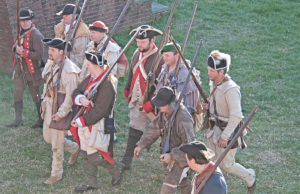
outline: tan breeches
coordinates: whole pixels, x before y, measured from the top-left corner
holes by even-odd
[[[72,154],[74,154],[78,149],[78,144],[74,142],[65,138],[66,132],[67,131],[58,130],[50,128],[44,122],[43,130],[43,134],[44,140],[48,143],[52,145],[52,153],[53,151],[52,160],[52,165],[51,176],[62,177],[63,171],[64,149]]]
[[[235,155],[237,151],[237,148],[233,149],[231,149],[227,154],[223,160],[220,164],[221,169],[229,173],[234,175],[245,181],[248,187],[252,186],[255,180],[255,177],[253,169],[247,169],[243,166],[240,164],[235,162]],[[213,160],[216,161],[223,152],[226,149],[222,148],[221,148],[213,143],[213,136],[209,138],[208,137],[206,144],[208,148],[212,149],[215,153]]]
[[[134,107],[130,109],[130,111],[129,115],[130,121],[129,126],[137,130],[143,131],[146,127],[155,117],[155,116],[152,112],[148,113],[144,112],[145,111],[140,111],[138,106],[134,106]]]

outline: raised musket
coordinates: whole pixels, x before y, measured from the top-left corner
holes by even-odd
[[[195,194],[196,194],[200,193],[209,179],[215,171],[216,169],[220,164],[225,157],[226,155],[242,133],[243,131],[252,119],[257,111],[258,111],[258,107],[256,106],[252,111],[246,120],[243,124],[239,129],[233,138],[227,146],[225,150],[223,152],[219,157],[216,162],[212,168],[205,177],[201,183],[197,188],[195,192]]]
[[[171,11],[167,22],[165,26],[163,34],[158,47],[158,52],[155,53],[154,59],[152,62],[148,75],[147,74],[146,85],[143,100],[144,103],[148,101],[149,99],[149,98],[154,91],[153,89],[155,80],[156,79],[154,73],[156,70],[161,58],[160,52],[159,52],[162,47],[163,44],[167,42],[166,41],[168,38],[170,29],[170,25],[173,17],[178,0],[174,0],[172,11]]]
[[[71,40],[71,32],[70,34],[72,27],[73,29],[74,24],[73,24],[75,19],[75,15],[79,5],[79,1],[81,0],[77,0],[74,10],[73,10],[71,22],[69,31],[67,33],[66,40],[65,38],[65,43],[64,54],[61,63],[58,65],[60,66],[57,71],[58,71],[58,76],[56,82],[54,83],[53,90],[53,101],[52,110],[52,114],[55,114],[58,110],[58,93],[60,82],[61,76],[65,61],[65,59],[67,55],[67,50],[70,38]],[[53,73],[56,74],[56,72]],[[78,23],[78,20],[77,21]],[[53,76],[54,78],[54,75]]]
[[[21,46],[20,37],[20,16],[19,11],[20,13],[20,7],[19,0],[17,0],[16,4],[17,8],[17,45],[20,46]]]
[[[17,35],[16,39],[18,47],[19,46],[21,46],[20,35],[20,16],[19,11],[20,13],[20,7],[19,0],[16,1],[17,13]],[[24,83],[25,84],[24,72],[22,62],[22,57],[15,52],[16,61],[17,59],[19,62],[20,68],[21,70]],[[14,80],[15,74],[15,68],[13,71],[11,80]]]
[[[196,77],[192,72],[192,78],[202,98],[205,103],[208,103],[208,100],[200,84],[196,78]],[[179,48],[177,47],[176,42],[172,36],[170,36],[170,39],[173,43],[176,49],[185,65],[188,70],[190,69],[190,68],[189,64],[188,64]],[[207,124],[208,123],[204,123],[209,121],[208,119],[210,115],[210,113],[208,109],[205,114],[205,117],[203,126]],[[204,127],[201,128],[204,129]],[[207,129],[206,127],[205,129]]]
[[[99,53],[102,55],[104,51],[105,51],[108,44],[116,30],[118,25],[126,12],[132,0],[127,0],[127,1],[122,11],[116,21],[108,36],[108,37],[104,43],[103,45],[98,52]]]
[[[166,140],[163,149],[163,154],[167,153],[169,152],[170,140],[170,132],[174,122],[175,118],[180,106],[181,102],[183,98],[183,94],[185,89],[186,89],[187,84],[190,78],[190,75],[192,75],[192,71],[195,64],[201,48],[202,46],[202,40],[200,40],[199,45],[194,56],[193,60],[191,64],[191,68],[190,68],[184,84],[183,90],[181,92],[175,108],[175,109],[172,114],[170,118],[166,124],[167,126],[168,134],[166,138]]]
[[[103,82],[109,75],[110,73],[113,69],[117,63],[119,59],[126,51],[129,47],[130,45],[134,40],[138,34],[140,30],[137,30],[136,32],[131,38],[122,50],[118,57],[112,65],[110,65],[108,69],[100,80],[96,83],[91,92],[88,93],[87,98],[89,100],[93,99],[94,95],[96,94],[97,90],[99,87]],[[82,106],[76,114],[72,120],[74,121],[81,116],[84,112],[86,107]]]
[[[196,2],[195,1],[194,6],[191,18],[190,19],[186,33],[184,39],[181,49],[181,52],[183,55],[185,48],[190,32],[191,28],[193,23],[194,17],[195,16],[198,5],[198,2]],[[178,76],[180,64],[181,64],[180,61],[181,57],[180,56],[177,62],[174,75],[170,81],[171,81],[170,84],[173,89],[176,89],[176,81]]]
[[[83,13],[87,3],[87,0],[84,0],[81,8],[81,11],[77,19],[73,30],[72,33],[70,40],[70,44],[73,45],[73,43],[75,36],[77,30],[81,21],[81,19],[83,15]],[[76,6],[76,8],[78,7],[77,3],[80,1],[77,1]],[[74,10],[78,11],[76,9]]]

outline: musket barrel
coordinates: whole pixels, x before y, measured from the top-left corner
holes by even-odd
[[[126,12],[132,0],[127,0],[127,1],[124,7],[116,21],[114,25],[109,34],[107,39],[101,48],[98,52],[99,53],[101,53],[102,54],[105,50],[108,44],[116,30],[118,25],[123,17],[123,16]]]
[[[195,2],[191,18],[190,19],[189,23],[184,39],[181,49],[182,54],[184,53],[186,45],[190,32],[194,18],[198,5],[198,2]],[[172,83],[174,86],[175,88],[175,83],[174,83],[176,80],[179,72],[180,60],[181,57],[180,57],[177,62],[175,70],[175,73],[173,78]]]
[[[115,61],[109,68],[103,76],[97,83],[94,87],[91,92],[89,92],[87,97],[90,101],[92,99],[94,94],[96,93],[95,91],[103,82],[108,76],[113,69],[114,67],[117,63],[119,59],[127,50],[138,34],[139,32],[139,30],[137,30],[137,31],[131,38],[122,50],[121,52]],[[84,112],[85,111],[85,107],[83,105],[74,117],[72,120],[74,120],[73,121],[80,117]]]
[[[220,155],[212,169],[209,172],[205,177],[204,179],[196,190],[195,193],[196,194],[200,193],[200,192],[203,188],[207,182],[209,178],[210,178],[222,161],[233,145],[237,140],[240,135],[241,135],[243,131],[252,119],[257,111],[258,111],[258,107],[256,106],[251,112],[250,114],[246,120],[235,135],[221,155]]]
[[[192,73],[191,75],[194,82],[200,93],[200,94],[202,97],[205,103],[209,102],[208,101],[206,96],[201,86],[200,87],[200,83],[197,80],[194,74]],[[188,64],[179,48],[177,47],[176,42],[172,36],[169,37],[170,39],[173,43],[176,49],[184,63],[187,69],[190,70],[190,66]]]
[[[184,84],[183,90],[181,92],[178,101],[176,105],[176,107],[169,120],[167,123],[168,134],[164,145],[163,152],[163,153],[167,153],[169,150],[170,132],[172,126],[175,119],[177,113],[179,109],[181,102],[183,98],[183,96],[184,90],[185,90],[191,74],[192,74],[192,71],[198,57],[200,50],[202,46],[202,40],[200,40],[199,45],[194,56],[193,60],[191,64],[191,68],[190,68]],[[177,48],[179,49],[178,46]]]

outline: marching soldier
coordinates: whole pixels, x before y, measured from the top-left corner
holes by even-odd
[[[79,152],[79,149],[77,144],[65,138],[67,128],[61,130],[50,127],[52,121],[59,121],[67,116],[71,110],[73,102],[71,96],[78,83],[78,74],[80,73],[80,69],[71,61],[67,57],[63,59],[66,43],[61,39],[55,38],[53,39],[44,39],[45,44],[49,47],[48,51],[49,59],[44,69],[42,74],[45,81],[42,106],[42,116],[44,119],[43,134],[44,140],[52,146],[52,151],[53,155],[51,175],[44,183],[47,184],[52,184],[62,179],[63,169],[64,149],[72,154],[68,162],[71,166],[75,163]],[[60,78],[59,87],[57,93],[64,95],[64,98],[56,113],[53,113],[53,108],[56,102],[54,96],[55,89],[54,88],[59,76],[59,69],[63,66]]]
[[[101,21],[96,21],[89,25],[90,34],[89,32],[89,35],[91,40],[87,46],[87,51],[100,51],[107,40],[108,27]],[[112,39],[111,39],[103,53],[103,56],[105,60],[107,60],[108,65],[112,65],[117,59],[121,50],[121,49],[117,43]],[[122,56],[115,67],[111,73],[115,77],[114,82],[115,88],[117,88],[117,81],[119,77],[123,77],[126,73],[128,66],[128,62],[126,56],[123,54]],[[87,59],[85,59],[83,63],[82,70],[80,74],[80,82],[87,77],[89,73],[87,67],[86,68],[87,63]]]
[[[209,104],[202,104],[206,110],[209,106],[210,116],[210,128],[206,133],[205,137],[207,141],[207,147],[213,150],[215,154],[214,161],[221,155],[228,144],[230,138],[234,131],[240,123],[243,117],[241,105],[241,98],[240,87],[230,78],[228,74],[230,62],[230,55],[220,52],[216,50],[211,52],[208,58],[208,76],[211,81],[210,91]],[[248,194],[254,193],[256,182],[256,175],[255,170],[246,168],[240,164],[235,162],[235,153],[236,155],[238,144],[231,149],[223,160],[220,165],[221,169],[240,178],[245,181],[248,187]]]
[[[191,193],[191,183],[187,175],[188,168],[185,168],[187,165],[183,152],[179,150],[179,147],[194,140],[193,119],[185,107],[181,103],[173,123],[173,125],[169,132],[166,126],[166,122],[168,122],[172,114],[175,110],[178,99],[170,87],[162,87],[158,92],[156,96],[151,100],[153,105],[154,105],[160,109],[160,113],[150,124],[144,132],[134,151],[134,156],[139,157],[141,149],[150,149],[150,147],[161,135],[160,154],[161,152],[160,161],[163,163],[165,176],[163,182],[160,192],[162,194],[168,194],[175,193],[178,187],[182,193]],[[169,136],[169,152],[163,154],[163,151],[168,134]]]
[[[132,161],[133,156],[133,152],[137,142],[143,134],[143,130],[151,120],[153,120],[155,116],[153,111],[153,107],[150,101],[144,102],[144,92],[145,92],[147,76],[149,72],[156,53],[159,52],[155,44],[154,40],[155,36],[163,34],[160,30],[154,28],[148,25],[143,25],[135,29],[130,32],[131,37],[139,28],[140,31],[136,38],[138,48],[133,55],[132,60],[130,67],[128,78],[124,91],[124,95],[128,100],[129,104],[128,106],[130,110],[129,116],[130,120],[130,126],[127,145],[125,154],[121,162],[125,164],[124,170],[130,169]],[[156,76],[160,73],[163,60],[161,60],[159,64],[157,69],[153,71]]]
[[[197,189],[206,176],[211,170],[215,164],[211,160],[214,155],[213,151],[206,147],[204,143],[197,141],[193,141],[178,148],[185,153],[185,157],[187,161],[188,165],[192,170],[196,172],[192,181],[192,190],[191,194],[194,194]],[[201,194],[227,194],[227,185],[224,177],[220,169],[217,168],[205,185],[200,193]]]
[[[122,171],[122,165],[112,159],[113,149],[114,126],[105,124],[110,122],[112,117],[113,109],[116,93],[110,78],[106,78],[97,89],[97,93],[94,95],[92,100],[88,100],[86,95],[94,89],[96,83],[101,79],[102,79],[107,70],[106,60],[99,54],[93,51],[89,52],[86,52],[87,65],[90,75],[80,83],[78,87],[74,92],[72,96],[76,105],[86,107],[86,112],[74,121],[72,121],[72,126],[71,131],[80,146],[84,162],[84,170],[87,176],[87,180],[86,183],[75,188],[75,192],[82,192],[95,189],[98,187],[97,178],[98,171],[97,166],[102,166],[108,170],[112,177],[111,185],[116,185],[120,183],[122,178],[121,169]]]
[[[162,70],[157,79],[158,83],[157,82],[156,92],[163,86],[167,86],[174,87],[176,92],[179,93],[183,90],[185,80],[188,74],[188,71],[183,62],[178,63],[180,64],[177,77],[174,81],[176,83],[172,83],[176,73],[176,68],[177,62],[180,58],[180,57],[173,43],[171,42],[165,45],[160,51],[163,55],[163,59],[165,63],[162,67]],[[191,115],[194,117],[197,112],[197,102],[200,106],[200,102],[198,102],[199,96],[198,90],[192,78],[190,78],[187,87],[184,92],[183,97],[183,103],[186,107]],[[194,74],[196,75],[199,82],[200,83],[199,71],[194,70]],[[180,45],[176,45],[180,48]]]
[[[74,40],[72,44],[72,49],[70,53],[70,60],[73,62],[81,69],[85,56],[84,52],[85,54],[86,47],[89,41],[89,30],[87,25],[81,20],[79,23],[78,28],[75,34]],[[65,40],[66,37],[71,25],[72,15],[74,10],[76,6],[73,4],[66,4],[63,9],[59,12],[55,14],[63,17],[62,21],[54,27],[55,34],[56,38],[60,38],[64,40]],[[78,7],[76,11],[75,17],[77,20],[77,18],[80,13],[80,8]],[[70,33],[73,33],[71,32],[75,29],[71,29]],[[76,19],[74,22],[75,23]]]
[[[87,47],[87,51],[96,51],[96,52],[101,50],[107,40],[108,36],[106,35],[108,32],[108,27],[101,21],[95,21],[95,22],[89,25],[90,34],[90,38],[91,40]],[[128,62],[126,57],[124,53],[115,66],[111,73],[111,79],[112,79],[115,90],[117,92],[118,81],[119,77],[123,77],[125,74],[127,70],[128,66]],[[104,51],[103,52],[103,56],[105,60],[107,60],[108,65],[113,65],[113,64],[118,58],[121,49],[116,42],[112,39],[108,42],[108,43]],[[89,72],[87,68],[87,59],[85,59],[83,63],[82,70],[79,77],[79,83],[89,75]],[[114,138],[116,141],[116,136]]]
[[[26,85],[29,87],[32,98],[35,103],[39,119],[31,128],[35,128],[42,127],[43,123],[40,112],[41,99],[40,94],[40,86],[42,82],[40,66],[43,54],[43,46],[42,42],[43,36],[37,28],[32,24],[32,20],[34,17],[34,13],[29,9],[24,8],[20,10],[20,18],[19,18],[21,27],[20,36],[20,41],[21,45],[18,45],[16,40],[12,50],[15,52],[14,63],[14,71],[13,75],[14,87],[14,95],[15,117],[15,121],[5,127],[17,127],[23,124],[22,116],[23,106],[23,96]]]

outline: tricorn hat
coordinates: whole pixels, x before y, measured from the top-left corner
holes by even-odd
[[[108,27],[101,21],[97,21],[93,22],[93,23],[89,25],[89,30],[97,31],[99,32],[103,32],[107,33],[108,31]]]
[[[43,41],[47,46],[59,49],[60,50],[64,50],[65,48],[66,43],[63,39],[59,38],[55,38],[53,39],[43,39]],[[71,46],[69,43],[68,46],[67,51],[71,51]]]
[[[176,96],[172,88],[165,86],[161,88],[160,88],[157,94],[153,97],[151,101],[154,106],[159,107],[165,106],[169,104],[173,101],[175,100]]]
[[[182,145],[179,149],[185,153],[186,153],[198,161],[201,161],[201,164],[203,161],[203,165],[205,163],[207,163],[213,158],[215,154],[214,153],[211,149],[207,148],[205,144],[202,142],[198,141],[194,141],[187,144]]]
[[[173,43],[174,42],[169,42],[163,46],[161,50],[160,49],[161,54],[164,52],[177,51]],[[176,43],[177,47],[180,49],[181,49],[180,45]]]
[[[215,50],[211,52],[208,58],[208,60],[207,62],[209,67],[210,67],[217,70],[226,69],[227,69],[227,73],[229,71],[229,67],[231,62],[231,58],[229,54],[223,53],[217,50]]]
[[[73,4],[66,4],[63,9],[64,10],[62,10],[59,12],[55,14],[59,16],[73,14],[73,12],[76,6]],[[81,9],[79,6],[76,11],[76,14],[80,14]]]
[[[34,18],[34,12],[31,10],[27,8],[24,8],[20,9],[19,15],[19,19],[20,21],[31,20]]]
[[[139,32],[136,38],[139,39],[153,38],[153,37],[158,35],[162,35],[162,32],[159,30],[149,25],[142,25],[135,29],[130,32],[129,35],[132,36],[139,30]]]
[[[88,52],[89,51],[85,52],[86,59],[94,64],[101,66],[105,65],[106,63],[107,65],[107,62],[101,54],[94,51],[90,51]]]

